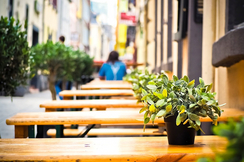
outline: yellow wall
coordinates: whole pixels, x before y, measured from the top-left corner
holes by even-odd
[[[44,41],[45,43],[48,39],[48,34],[52,33],[52,41],[54,42],[58,41],[57,33],[58,25],[58,14],[56,9],[54,9],[52,5],[47,1],[45,1],[44,16]],[[69,14],[68,12],[67,14]]]
[[[202,74],[203,78],[207,84],[212,82],[214,83],[214,87],[213,91],[217,92],[217,97],[219,104],[226,103],[225,107],[232,108],[239,108],[244,109],[244,86],[243,82],[244,78],[244,61],[235,64],[230,67],[222,67],[214,68],[212,65],[212,46],[214,42],[219,40],[223,36],[225,35],[225,19],[226,8],[225,4],[226,4],[225,0],[214,0],[210,1],[204,1],[204,6],[203,29],[203,48],[202,61],[203,66],[202,69]]]
[[[177,71],[178,67],[178,42],[174,41],[173,41],[172,47],[172,51],[173,67],[173,74],[177,76],[178,74],[178,69]],[[177,32],[177,28],[178,12],[178,0],[173,0],[172,5],[173,9],[172,10],[172,33],[176,33]]]
[[[33,26],[37,27],[39,31],[38,40],[40,44],[43,40],[42,35],[43,37],[43,29],[42,24],[43,12],[42,10],[38,13],[35,12],[34,7],[34,0],[30,1],[31,0],[14,0],[13,9],[13,16],[16,20],[19,19],[20,23],[21,25],[22,23],[22,30],[25,30],[24,27],[25,22],[26,18],[26,6],[28,5],[29,10],[28,19],[27,39],[29,46],[32,46],[32,41],[33,35],[32,37],[33,31]],[[1,1],[0,10],[0,14],[4,16],[8,16],[8,12],[6,9],[6,4],[8,7],[8,2],[7,0],[3,0]],[[42,0],[39,0],[37,1],[40,7],[42,8],[43,2]]]

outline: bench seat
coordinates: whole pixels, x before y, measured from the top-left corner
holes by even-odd
[[[145,129],[145,132],[143,132],[143,129],[139,129],[117,128],[96,128],[90,130],[87,135],[90,136],[131,136],[148,135],[167,135],[165,131],[163,132],[158,132],[160,131],[156,128],[149,128]],[[77,136],[80,134],[82,134],[83,130],[75,129],[64,129],[64,136]],[[47,131],[47,135],[53,137],[57,136],[56,135],[56,129],[50,129]]]

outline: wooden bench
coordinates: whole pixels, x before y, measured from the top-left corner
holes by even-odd
[[[84,90],[101,89],[132,89],[132,84],[128,82],[124,81],[107,81],[95,80],[91,82],[81,86],[81,89]]]
[[[47,112],[29,113],[19,113],[12,117],[6,120],[7,125],[15,125],[15,137],[18,138],[25,138],[28,136],[28,132],[33,135],[33,132],[29,132],[31,130],[28,130],[28,126],[39,125],[52,125],[75,124],[143,124],[143,114],[139,114],[138,111],[134,111],[130,110],[132,111],[103,111],[69,112],[51,112],[45,113]],[[164,123],[163,118],[159,119],[155,119],[155,124],[160,123]]]
[[[144,132],[142,128],[131,129],[125,128],[94,128],[96,129],[91,129],[87,134],[87,136],[132,136],[149,135],[167,135],[165,131],[160,131],[156,128],[146,128]],[[64,129],[63,131],[64,136],[77,136],[83,133],[84,131],[85,130],[73,129]],[[47,131],[47,135],[52,137],[56,137],[56,129],[50,129]]]
[[[144,106],[143,103],[137,103],[137,100],[129,100],[111,99],[96,99],[92,100],[61,100],[49,101],[42,104],[40,104],[40,107],[45,109],[47,112],[54,111],[56,111],[57,108],[61,108],[65,109],[72,108],[95,108],[99,109],[114,108],[141,108]]]
[[[97,138],[54,138],[34,139],[0,139],[0,150],[1,154],[0,157],[1,161],[76,161],[89,162],[106,161],[119,162],[124,161],[135,162],[158,162],[163,161],[167,162],[176,161],[181,162],[185,161],[190,162],[196,161],[200,157],[207,157],[211,158],[215,157],[217,151],[223,152],[227,144],[226,138],[215,136],[196,136],[194,145],[168,145],[167,137],[115,137]]]
[[[19,113],[10,118],[6,120],[7,125],[15,125],[15,138],[26,138],[28,135],[29,129],[28,131],[28,126],[37,125],[53,125],[76,124],[143,124],[143,114],[139,114],[138,111],[129,111],[98,111],[76,112],[51,112],[45,113],[47,112],[29,113]],[[225,113],[223,113],[221,117],[218,118],[218,121],[227,121],[231,117],[236,120],[240,120],[240,117],[244,117],[244,111],[236,109],[232,109],[228,108],[230,109],[225,109]],[[164,118],[156,118],[154,122],[156,124],[160,123],[164,123]],[[200,122],[209,122],[213,121],[207,117],[205,118],[200,118]]]
[[[82,96],[133,96],[134,94],[135,93],[131,90],[115,90],[109,89],[107,90],[65,90],[60,92],[59,95],[65,97]]]

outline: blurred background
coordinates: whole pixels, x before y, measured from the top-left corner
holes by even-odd
[[[89,56],[94,57],[94,66],[99,68],[107,58],[110,51],[115,50],[119,52],[121,60],[135,67],[140,64],[138,68],[142,69],[147,68],[151,72],[157,73],[163,70],[180,77],[188,75],[191,80],[195,79],[197,84],[199,76],[203,78],[207,84],[213,83],[213,91],[217,93],[217,98],[220,103],[226,103],[226,107],[232,107],[244,109],[244,86],[243,82],[244,78],[244,34],[243,30],[244,24],[244,0],[150,0],[0,0],[0,15],[6,17],[13,17],[20,20],[21,25],[27,22],[27,40],[30,47],[51,40],[54,42],[58,42],[61,35],[65,36],[65,45],[86,52]],[[41,91],[48,89],[48,84],[47,77],[39,72],[34,79],[30,83],[34,90]]]

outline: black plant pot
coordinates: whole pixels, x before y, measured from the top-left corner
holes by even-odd
[[[165,118],[164,117],[165,124],[166,122],[166,126],[168,141],[169,145],[190,145],[194,144],[195,136],[195,129],[193,128],[188,128],[189,124],[188,122],[187,124],[183,125],[183,123],[181,123],[178,127],[176,124],[176,118],[178,114],[179,113],[175,113],[175,114],[176,115]]]

